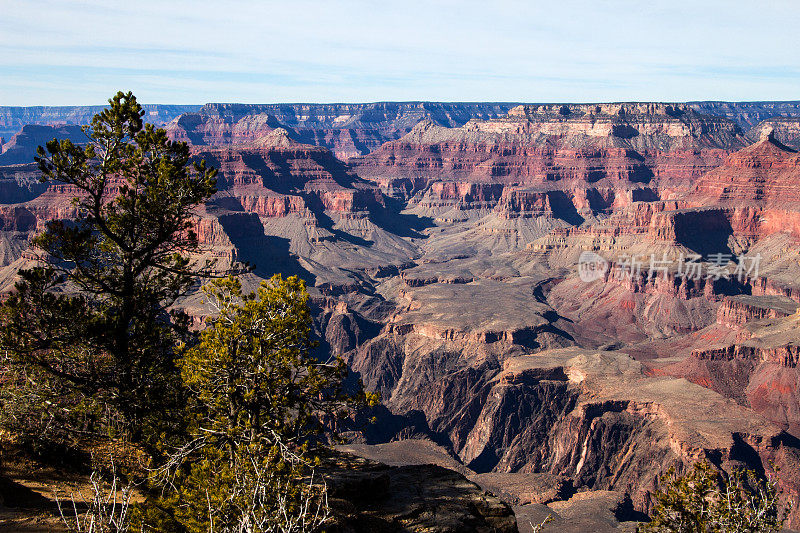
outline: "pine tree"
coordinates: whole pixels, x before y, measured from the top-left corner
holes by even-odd
[[[109,100],[109,107],[94,117],[90,126],[85,127],[86,144],[54,140],[39,148],[37,160],[44,183],[65,184],[74,194],[75,219],[51,221],[32,243],[41,255],[43,265],[20,272],[21,280],[3,306],[0,342],[7,355],[7,383],[21,385],[17,388],[4,387],[4,409],[29,409],[48,429],[57,428],[84,434],[100,431],[125,433],[129,438],[142,441],[155,440],[172,417],[164,413],[177,405],[179,377],[175,347],[189,329],[186,316],[170,308],[211,266],[193,264],[190,254],[199,246],[191,222],[193,209],[214,194],[216,171],[201,162],[192,162],[187,144],[170,141],[165,131],[143,122],[144,111],[131,93],[119,93]]]
[[[340,359],[321,363],[312,354],[312,321],[304,282],[295,276],[284,279],[278,274],[250,294],[243,294],[240,280],[233,278],[218,280],[203,288],[213,313],[199,343],[186,351],[180,362],[183,380],[191,393],[189,440],[174,455],[164,471],[175,470],[177,491],[157,505],[172,508],[176,519],[189,531],[246,531],[311,531],[327,517],[324,486],[314,476],[318,458],[314,448],[324,441],[325,423],[347,412],[352,405],[376,401],[372,394],[347,395],[342,386],[345,366]],[[140,514],[143,524],[153,519],[154,504]]]

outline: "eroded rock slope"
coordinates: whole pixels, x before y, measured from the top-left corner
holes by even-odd
[[[218,192],[196,215],[195,224],[206,254],[224,264],[238,259],[256,264],[248,285],[277,272],[301,275],[309,284],[322,355],[341,355],[369,388],[382,392],[380,419],[362,435],[363,454],[391,454],[380,443],[418,439],[438,445],[454,468],[507,497],[523,516],[540,517],[544,505],[575,529],[598,508],[611,531],[649,511],[659,473],[706,458],[722,470],[744,465],[777,476],[788,500],[800,496],[800,422],[796,327],[800,299],[799,156],[773,127],[754,139],[734,120],[700,113],[696,104],[622,104],[517,106],[475,105],[476,119],[452,108],[423,105],[212,107],[177,118],[169,127],[174,137],[191,141],[195,156],[220,169]],[[70,188],[38,184],[35,165],[22,161],[0,167],[0,284],[9,289],[17,269],[36,261],[25,243],[48,220],[73,217]],[[196,297],[181,303],[197,316],[209,312]],[[593,254],[596,271],[578,268],[587,251]]]

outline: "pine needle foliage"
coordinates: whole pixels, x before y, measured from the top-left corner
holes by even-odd
[[[193,413],[187,443],[173,452],[170,462],[160,471],[172,489],[171,496],[141,511],[145,525],[148,517],[158,517],[153,508],[171,509],[168,514],[188,531],[253,532],[281,531],[285,533],[316,530],[328,516],[325,485],[317,473],[317,446],[323,443],[326,423],[346,414],[356,404],[375,400],[371,395],[347,395],[342,386],[346,367],[341,360],[322,362],[313,357],[312,322],[304,281],[294,276],[283,279],[279,274],[246,295],[238,278],[218,279],[203,288],[214,314],[197,345],[186,350],[180,361],[184,385],[191,391],[192,403],[189,412]]]
[[[187,144],[170,141],[165,131],[143,122],[144,111],[131,93],[119,93],[109,100],[109,107],[94,117],[91,124],[83,128],[86,143],[53,140],[39,148],[37,160],[43,181],[74,194],[72,210],[65,210],[63,219],[52,221],[32,242],[41,259],[39,266],[20,272],[21,279],[12,295],[3,303],[0,342],[5,354],[6,384],[23,384],[23,389],[4,387],[3,404],[15,403],[13,411],[33,401],[34,419],[42,421],[30,427],[11,427],[41,438],[41,431],[66,438],[95,433],[127,433],[133,441],[156,442],[171,418],[163,413],[180,404],[175,346],[188,332],[187,316],[168,309],[210,269],[210,264],[195,265],[190,258],[199,245],[192,229],[193,210],[215,192],[216,171],[201,162],[193,162]],[[63,401],[43,401],[53,389]]]

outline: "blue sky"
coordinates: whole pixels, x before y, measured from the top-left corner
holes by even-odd
[[[474,1],[466,0],[339,1],[139,0],[120,2],[113,0],[0,0],[0,105],[73,105],[100,104],[119,89],[132,91],[146,103],[267,102],[352,102],[394,100],[573,102],[585,101],[721,99],[725,100],[800,99],[800,2],[796,0],[622,0]]]

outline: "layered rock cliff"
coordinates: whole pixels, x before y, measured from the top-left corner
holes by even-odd
[[[747,134],[754,142],[771,133],[778,142],[794,149],[800,148],[800,117],[775,117],[763,121],[754,126]]]
[[[466,469],[512,499],[524,515],[545,504],[565,520],[592,509],[623,520],[649,509],[656,478],[667,468],[706,458],[722,469],[744,464],[766,473],[775,461],[785,494],[796,499],[800,456],[795,309],[800,301],[800,236],[795,221],[800,208],[798,155],[775,135],[753,142],[730,120],[699,113],[695,105],[659,104],[534,105],[515,107],[502,117],[503,105],[351,104],[343,105],[209,106],[169,124],[173,136],[193,143],[193,154],[219,169],[218,192],[193,219],[207,259],[254,262],[256,269],[244,278],[247,287],[275,272],[297,274],[308,280],[321,356],[342,355],[369,389],[380,391],[385,405],[363,438],[374,443],[420,437],[437,443],[457,469]],[[0,286],[9,287],[17,268],[32,264],[25,242],[50,219],[74,217],[69,187],[39,184],[34,164],[0,165]],[[761,258],[760,270],[726,277],[744,264],[739,255]],[[181,304],[197,317],[209,312],[199,297],[189,297]],[[596,271],[579,268],[584,252],[591,252]],[[359,154],[349,165],[336,156]]]
[[[429,121],[420,122],[406,137],[385,144],[373,153],[351,160],[356,172],[379,185],[387,194],[408,198],[418,214],[448,219],[458,219],[458,212],[475,208],[494,208],[502,197],[506,200],[499,209],[507,216],[515,207],[527,213],[541,212],[541,208],[525,209],[525,201],[507,201],[515,197],[533,198],[530,193],[502,192],[502,188],[534,188],[547,195],[549,204],[557,204],[556,218],[578,225],[588,217],[634,202],[672,199],[691,189],[694,180],[721,164],[731,152],[745,146],[747,141],[739,127],[727,119],[699,114],[685,105],[651,104],[599,104],[595,105],[528,105],[515,107],[504,117],[491,120],[473,120],[459,128],[444,127]]]
[[[217,145],[252,141],[278,127],[289,129],[298,141],[326,147],[342,160],[371,152],[385,142],[402,137],[418,122],[425,119],[447,126],[459,126],[474,118],[493,118],[503,115],[513,104],[487,103],[382,102],[369,104],[274,104],[270,105],[208,104],[196,112],[185,114],[169,125],[168,129],[173,137],[197,145]]]
[[[69,139],[76,143],[85,142],[85,137],[80,126],[65,125],[61,126],[35,125],[26,125],[5,144],[0,143],[0,165],[26,164],[34,161],[39,146],[43,146],[52,139]]]
[[[42,106],[22,107],[0,106],[0,136],[11,136],[18,132],[24,125],[80,125],[89,124],[93,116],[102,110],[105,106]],[[181,114],[194,111],[200,107],[196,105],[180,105],[144,104],[145,120],[153,124],[162,125],[169,122]]]
[[[744,296],[729,299],[720,307],[717,322],[734,330],[736,336],[727,343],[719,342],[707,347],[696,347],[689,357],[661,370],[672,375],[682,375],[737,401],[741,405],[747,406],[796,435],[800,432],[800,404],[798,362],[800,358],[800,340],[797,333],[800,304],[788,298],[779,296]]]
[[[750,102],[734,102],[706,101],[704,102],[691,102],[690,105],[699,112],[714,115],[725,117],[736,122],[746,131],[752,128],[762,121],[775,117],[800,117],[800,101],[772,101]]]
[[[472,120],[460,128],[446,128],[429,121],[420,122],[405,138],[387,144],[374,153],[355,161],[356,167],[364,176],[405,176],[423,173],[443,177],[471,177],[485,180],[528,183],[575,179],[590,182],[605,179],[640,182],[669,173],[672,178],[695,177],[719,163],[727,152],[745,146],[746,141],[740,128],[730,121],[697,113],[685,106],[661,104],[602,104],[596,105],[517,106],[505,117],[493,120]]]

